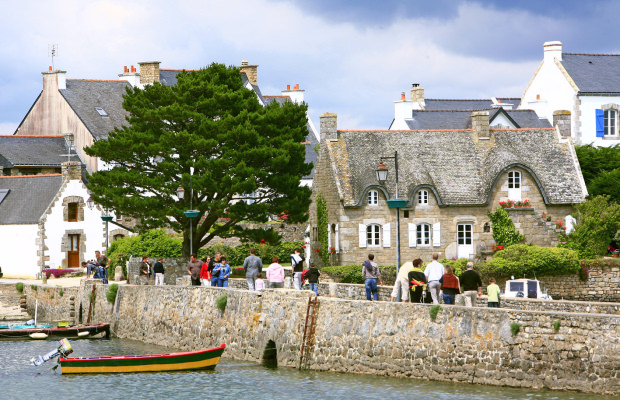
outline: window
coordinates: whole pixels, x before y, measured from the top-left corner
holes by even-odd
[[[491,226],[489,222],[485,222],[483,226],[483,232],[485,232],[486,233],[491,231]]]
[[[70,222],[77,222],[78,220],[78,203],[74,202],[68,204],[68,213],[67,220]]]
[[[517,171],[512,171],[508,173],[508,189],[516,189],[520,188],[521,178],[521,173]]]
[[[613,109],[604,110],[604,136],[616,136],[617,134],[616,124],[617,118],[617,111]]]
[[[404,218],[409,218],[409,210],[404,210],[403,215]]]
[[[458,224],[457,227],[457,241],[458,245],[470,245],[473,243],[472,240],[472,225],[470,224]]]
[[[426,190],[420,190],[418,193],[418,204],[428,204],[428,191]]]
[[[381,228],[379,224],[371,224],[366,227],[367,246],[372,247],[376,247],[380,246],[380,239],[381,235],[380,232],[380,228]]]
[[[420,246],[430,246],[430,225],[428,224],[420,224],[418,225],[417,226],[417,245]]]
[[[100,116],[104,118],[108,118],[109,116],[107,112],[100,107],[95,107],[95,109],[99,114]]]
[[[370,190],[368,193],[368,205],[374,206],[378,205],[378,191],[376,190]]]

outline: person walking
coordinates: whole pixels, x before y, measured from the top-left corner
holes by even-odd
[[[444,266],[437,261],[439,256],[438,253],[433,253],[432,258],[432,262],[427,265],[424,271],[429,290],[430,291],[433,304],[439,304],[439,297],[441,285],[440,280],[444,274]]]
[[[191,286],[201,286],[200,278],[200,274],[202,266],[202,262],[197,259],[196,254],[192,254],[189,262],[188,263],[188,272],[191,277]]]
[[[151,266],[147,255],[143,255],[142,260],[139,265],[139,274],[140,284],[143,285],[148,285]]]
[[[249,290],[255,290],[255,282],[258,274],[262,272],[262,268],[263,266],[262,261],[256,254],[256,249],[251,247],[249,256],[245,258],[243,265]]]
[[[310,267],[305,273],[305,278],[308,279],[309,285],[311,290],[313,290],[318,297],[318,285],[319,277],[321,274],[320,272],[313,263],[310,263]]]
[[[446,266],[444,274],[440,280],[441,285],[441,289],[443,292],[443,300],[444,304],[455,304],[455,296],[460,293],[460,288],[459,279],[454,274],[454,269],[450,266]]]
[[[216,254],[215,252],[214,258],[210,261],[209,265],[209,269],[211,274],[211,286],[214,287],[218,287],[219,283],[219,270],[218,266],[220,265],[221,253],[217,252]],[[216,273],[216,268],[218,268],[217,272]]]
[[[260,291],[265,289],[265,286],[264,282],[262,278],[262,273],[258,273],[257,277],[255,281],[255,289],[256,291]]]
[[[424,273],[421,268],[423,263],[422,259],[418,258],[413,260],[413,268],[408,274],[408,278],[410,290],[410,296],[411,302],[416,303],[420,303],[423,296],[423,293],[426,289],[426,277]]]
[[[285,272],[283,267],[279,263],[279,259],[276,255],[272,258],[272,262],[269,266],[266,271],[266,276],[269,283],[269,288],[283,288],[284,284]]]
[[[155,275],[155,285],[164,285],[165,269],[163,263],[163,258],[160,257],[154,265],[153,268]]]
[[[459,279],[464,291],[463,294],[465,297],[465,302],[466,306],[471,307],[476,306],[476,298],[481,296],[482,281],[478,273],[473,270],[474,266],[473,262],[467,262],[467,270],[460,275]]]
[[[222,256],[220,259],[219,270],[220,270],[218,278],[218,286],[221,287],[228,287],[228,280],[231,273],[231,269],[230,265],[226,262],[226,258]]]
[[[487,298],[488,307],[493,308],[500,308],[500,289],[496,282],[495,278],[489,278],[489,284],[487,287],[487,292],[488,300]]]
[[[202,264],[200,277],[202,285],[205,286],[210,287],[211,285],[211,273],[210,269],[211,263],[211,259],[210,255],[205,257],[205,262]]]
[[[366,294],[367,300],[372,300],[374,297],[374,301],[378,301],[377,280],[378,280],[380,285],[382,284],[381,280],[380,271],[377,264],[374,261],[374,254],[369,254],[367,260],[363,262],[362,271],[362,277],[365,283]]]
[[[407,262],[402,265],[399,271],[394,284],[393,290],[391,294],[391,302],[396,300],[400,291],[401,302],[409,302],[409,291],[408,273],[414,268],[412,262]]]
[[[291,256],[291,264],[293,271],[293,284],[295,289],[301,289],[302,285],[302,277],[304,260],[301,254],[301,249],[295,248],[294,252]]]

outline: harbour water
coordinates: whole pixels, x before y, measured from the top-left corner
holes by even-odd
[[[388,399],[489,400],[493,399],[528,400],[594,400],[611,399],[611,397],[565,392],[537,391],[477,385],[457,384],[375,376],[297,370],[292,368],[273,368],[254,363],[222,359],[215,371],[205,371],[85,375],[62,375],[57,371],[51,371],[56,361],[50,361],[39,367],[30,366],[29,360],[36,355],[43,355],[56,348],[57,341],[48,340],[44,341],[22,341],[0,342],[0,399],[40,399],[44,398],[87,399],[303,399]],[[175,349],[119,339],[73,340],[74,356],[162,353],[169,352]]]

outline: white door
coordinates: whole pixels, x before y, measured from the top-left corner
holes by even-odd
[[[509,171],[508,174],[508,199],[515,201],[522,201],[521,194],[521,173],[518,171]]]
[[[472,231],[472,224],[457,224],[457,255],[459,259],[462,258],[472,259],[474,254],[473,238]]]

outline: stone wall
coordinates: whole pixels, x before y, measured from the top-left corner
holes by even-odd
[[[582,391],[592,393],[620,394],[620,380],[616,375],[620,359],[620,316],[614,315],[444,306],[435,320],[430,319],[428,305],[346,300],[321,296],[318,311],[314,344],[309,347],[308,369],[360,373],[519,387]],[[115,305],[105,299],[106,284],[96,287],[95,320],[111,322],[116,336],[190,350],[227,344],[226,357],[261,362],[266,346],[276,345],[278,366],[296,367],[299,362],[309,291],[269,290],[253,292],[231,288],[120,286]],[[82,312],[86,312],[92,286],[84,281],[77,294]],[[29,307],[36,297],[42,302],[55,301],[41,289],[36,291],[26,287]],[[227,293],[227,307],[222,313],[215,305],[215,298]],[[39,312],[51,312],[46,317],[53,319],[60,308],[44,308]],[[520,324],[520,332],[513,336],[510,328],[513,323]],[[553,323],[561,320],[559,330],[554,330]],[[51,288],[49,294],[59,289]]]

